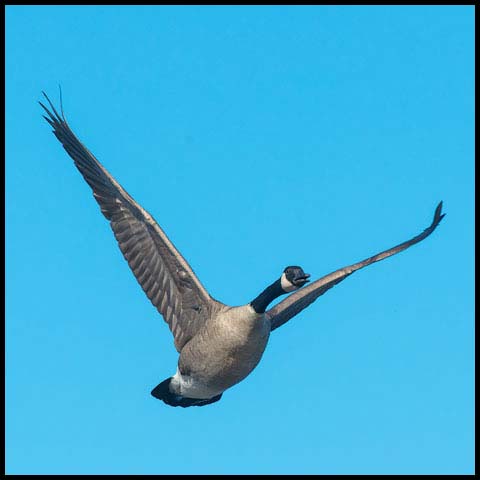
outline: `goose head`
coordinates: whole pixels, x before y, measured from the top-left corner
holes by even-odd
[[[299,289],[309,281],[310,274],[305,273],[301,267],[297,266],[287,266],[284,270],[281,276],[280,281],[282,290],[287,293]]]
[[[279,278],[255,298],[250,304],[257,314],[264,313],[269,304],[278,297],[287,293],[297,290],[307,283],[310,275],[305,273],[301,267],[297,266],[287,266],[284,270],[280,278]]]

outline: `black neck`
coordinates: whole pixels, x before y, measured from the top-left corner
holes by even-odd
[[[261,294],[254,299],[250,304],[252,306],[256,313],[264,313],[268,305],[276,298],[286,293],[281,286],[281,281],[282,280],[278,279],[264,290]]]

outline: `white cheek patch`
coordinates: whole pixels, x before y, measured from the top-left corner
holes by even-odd
[[[283,273],[281,277],[281,288],[286,292],[291,292],[298,289],[298,287],[296,286],[287,279],[285,273]]]

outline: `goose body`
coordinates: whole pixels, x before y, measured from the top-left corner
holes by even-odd
[[[219,394],[244,379],[258,364],[266,347],[270,333],[270,323],[264,313],[257,313],[250,304],[238,307],[224,307],[209,319],[203,329],[189,342],[185,346],[180,353],[177,374],[173,378],[170,388],[175,393],[185,397],[204,398],[210,398]]]
[[[176,373],[163,381],[152,390],[152,395],[169,405],[183,407],[208,405],[219,400],[223,392],[248,376],[261,360],[272,331],[284,324],[324,293],[357,270],[400,252],[421,241],[433,232],[445,214],[441,214],[442,202],[437,206],[431,225],[418,235],[398,245],[355,264],[341,268],[305,286],[310,277],[298,266],[287,266],[279,277],[248,304],[240,306],[228,306],[211,297],[194,273],[192,269],[151,215],[142,208],[116,181],[85,146],[78,139],[69,127],[61,109],[61,116],[44,93],[51,110],[39,102],[48,115],[44,117],[86,181],[90,186],[103,214],[109,222],[121,250],[139,284],[167,323],[173,335],[175,348],[180,353]],[[287,294],[286,298],[272,308],[267,309],[272,300]]]

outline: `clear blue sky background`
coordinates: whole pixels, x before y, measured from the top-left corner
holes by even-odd
[[[474,473],[474,7],[42,7],[6,7],[6,468],[8,473]],[[447,215],[436,232],[421,244],[353,275],[273,334],[262,361],[250,377],[225,393],[221,401],[205,408],[170,408],[149,395],[152,387],[175,372],[177,358],[170,332],[133,277],[90,190],[42,118],[38,102],[44,89],[58,105],[58,82],[63,88],[65,114],[75,132],[134,198],[157,219],[214,297],[232,305],[246,304],[290,264],[300,264],[316,278],[406,240],[430,225],[436,204],[442,199]]]

